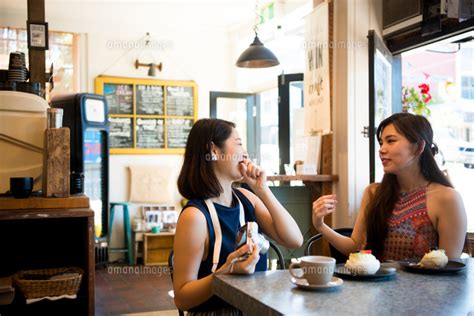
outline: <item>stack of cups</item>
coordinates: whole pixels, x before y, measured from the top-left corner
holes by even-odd
[[[26,81],[28,76],[28,72],[26,66],[25,54],[22,52],[13,52],[11,53],[10,54],[9,67],[8,76],[8,80],[12,82],[22,82]]]
[[[47,111],[47,127],[50,128],[60,128],[62,127],[63,117],[63,109],[59,108],[48,108]]]

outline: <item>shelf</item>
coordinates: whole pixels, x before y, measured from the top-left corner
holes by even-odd
[[[144,244],[143,248],[144,254],[144,266],[153,265],[167,265],[168,261],[168,257],[173,247],[174,237],[174,233],[165,233],[155,234],[145,233],[143,236],[144,240]]]
[[[55,198],[35,197],[31,197],[24,199],[16,199],[12,197],[0,197],[0,210],[21,210],[36,209],[34,210],[43,209],[57,209],[80,208],[89,208],[89,198],[84,195],[79,195],[77,196],[73,196],[66,198]]]
[[[296,175],[292,176],[286,175],[276,175],[272,176],[267,176],[267,180],[270,181],[292,181],[323,182],[333,182],[338,181],[338,175]]]
[[[26,199],[0,198],[0,251],[3,260],[0,260],[0,272],[5,275],[10,275],[22,270],[28,270],[64,267],[79,267],[84,270],[80,288],[75,300],[64,299],[52,302],[39,302],[26,306],[21,294],[17,291],[14,303],[5,307],[0,307],[0,315],[94,315],[94,280],[95,276],[94,263],[94,241],[93,237],[94,223],[94,212],[88,208],[89,200],[86,196],[68,198],[51,198],[33,197]],[[70,207],[75,204],[80,207]]]

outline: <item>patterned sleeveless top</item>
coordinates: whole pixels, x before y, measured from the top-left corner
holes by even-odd
[[[399,260],[407,258],[415,258],[418,260],[426,253],[430,251],[430,248],[438,246],[439,237],[428,215],[426,205],[426,192],[427,188],[426,186],[419,189],[405,193],[401,193],[396,203],[392,214],[388,221],[388,233],[384,245],[384,249],[383,260]]]

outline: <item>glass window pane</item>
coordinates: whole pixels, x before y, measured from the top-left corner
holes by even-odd
[[[278,112],[278,89],[274,88],[260,93],[260,138],[259,143],[260,151],[259,164],[264,168],[268,175],[277,174],[279,173],[279,163],[278,124],[279,117]]]
[[[433,45],[402,54],[402,86],[407,87],[413,87],[416,93],[420,94],[419,85],[425,83],[429,85],[432,99],[428,104],[431,114],[427,116],[433,127],[434,133],[434,140],[439,148],[439,154],[435,156],[441,169],[446,171],[455,188],[459,191],[463,199],[468,218],[468,231],[474,231],[474,212],[467,211],[474,209],[474,196],[472,192],[471,180],[474,176],[474,89],[473,85],[474,81],[474,42],[462,42],[458,44],[449,43],[449,38],[446,42]],[[472,32],[465,36],[473,36]]]
[[[74,34],[63,32],[49,32],[49,49],[46,53],[46,59],[45,72],[49,72],[52,63],[54,66],[54,88],[50,96],[49,92],[49,88],[46,89],[47,99],[55,95],[75,92],[75,77],[74,44]],[[27,33],[25,29],[5,28],[0,28],[0,69],[8,69],[9,59],[10,52],[19,51],[24,52],[26,56],[26,62],[29,66],[27,42]]]
[[[301,81],[290,82],[290,95],[289,93],[290,99],[290,163],[292,166],[295,161],[294,156],[294,142],[295,132],[297,127],[293,126],[294,120],[294,115],[295,109],[300,109],[304,106],[303,99],[304,92],[303,87],[303,82]],[[304,134],[304,126],[302,126],[303,132]]]
[[[247,99],[230,98],[220,97],[216,99],[217,118],[218,118],[233,122],[235,123],[240,135],[242,139],[242,144],[244,149],[248,150],[247,145]]]
[[[19,41],[23,41],[26,42],[27,40],[27,34],[26,30],[18,30],[18,39]]]

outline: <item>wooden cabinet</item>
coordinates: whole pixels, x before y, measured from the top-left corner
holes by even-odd
[[[174,233],[162,233],[156,234],[147,233],[143,234],[144,246],[144,265],[168,265],[168,257],[173,247],[174,237]]]
[[[26,199],[0,198],[0,276],[11,275],[20,270],[77,266],[85,270],[76,300],[64,299],[53,301],[44,300],[36,303],[26,305],[24,298],[17,290],[14,302],[10,305],[0,306],[0,315],[94,315],[94,279],[95,275],[94,258],[94,242],[93,238],[94,224],[93,212],[89,207],[89,199],[85,196],[65,198],[45,198],[35,197]]]

